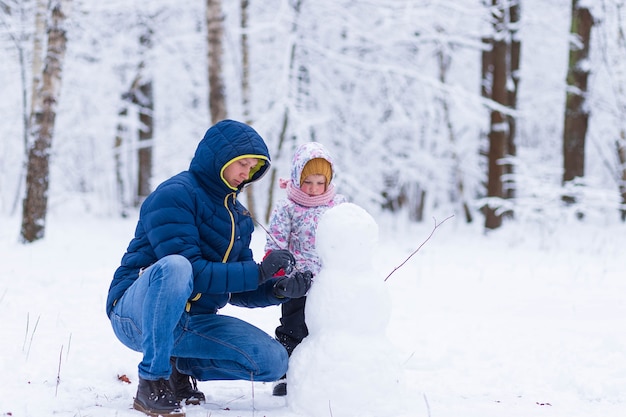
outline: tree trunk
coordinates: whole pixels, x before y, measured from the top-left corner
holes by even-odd
[[[506,117],[500,110],[491,110],[490,123],[488,161],[488,172],[487,195],[490,201],[486,209],[486,217],[485,226],[490,229],[494,229],[500,227],[502,223],[502,216],[500,205],[492,202],[504,197],[503,176],[504,172],[503,159],[506,154],[506,146],[508,139],[508,126],[506,122]],[[491,71],[491,99],[500,104],[506,105],[507,101],[507,47],[506,40],[500,36],[493,40]],[[494,13],[494,31],[502,33],[504,24],[504,13]],[[500,0],[494,0],[494,7],[498,4]]]
[[[249,0],[240,0],[240,6],[241,20],[240,24],[241,32],[241,37],[242,71],[241,78],[242,100],[243,115],[245,123],[251,125],[253,122],[251,115],[250,104],[250,76],[249,47],[247,30],[248,28],[248,12]],[[252,218],[256,220],[256,205],[254,192],[255,188],[253,183],[245,188],[246,206]]]
[[[151,182],[153,170],[154,108],[153,82],[150,70],[149,53],[152,47],[152,39],[153,31],[149,23],[146,23],[139,39],[139,46],[137,71],[129,88],[121,97],[121,107],[118,113],[118,121],[114,143],[115,151],[115,169],[117,190],[120,207],[120,214],[125,217],[130,206],[139,207],[152,191]],[[125,149],[132,154],[132,158],[136,157],[136,165],[123,156]],[[128,123],[129,117],[138,118],[138,123]],[[130,129],[128,125],[139,126],[136,132]]]
[[[511,3],[509,9],[510,21],[508,27],[510,36],[509,57],[509,66],[508,73],[510,81],[507,84],[508,95],[507,104],[512,109],[517,109],[517,96],[519,88],[520,76],[520,66],[521,42],[518,34],[521,15],[520,0]],[[510,160],[517,155],[516,140],[517,125],[515,116],[507,114],[508,129],[507,152]],[[513,177],[514,171],[514,167],[512,163],[506,163],[504,168],[505,170],[505,189],[504,197],[508,199],[514,198],[516,185]]]
[[[248,28],[248,12],[249,0],[240,0],[240,6],[241,20],[240,24],[241,30],[241,37],[242,71],[241,77],[242,99],[243,116],[246,123],[250,124],[252,122],[251,118],[250,103],[250,76],[249,47],[247,30]]]
[[[620,139],[617,143],[617,150],[618,160],[620,164],[620,168],[621,174],[619,185],[619,190],[621,197],[622,209],[620,210],[621,214],[621,220],[626,222],[626,131],[622,130],[620,134]]]
[[[31,98],[29,102],[28,97],[29,84],[27,80],[27,57],[29,49],[26,44],[31,33],[30,29],[21,24],[18,35],[14,34],[10,31],[5,32],[14,43],[17,50],[18,57],[21,87],[22,111],[22,139],[24,155],[24,162],[28,157],[30,128],[31,123],[30,119],[34,113],[33,108],[35,100],[35,93],[41,77],[43,56],[43,39],[45,35],[45,21],[46,3],[42,0],[38,0],[36,5],[35,26],[35,30],[32,35],[34,40],[33,45],[31,69],[32,82],[31,83]],[[12,204],[10,210],[11,216],[15,213],[22,199],[22,190],[24,186],[24,178],[26,174],[26,163],[20,163],[20,171]],[[0,1],[0,13],[11,15],[14,11],[9,4],[2,4]],[[24,10],[30,7],[28,4],[21,3],[19,6],[19,13],[23,16],[28,13]]]
[[[571,36],[567,78],[567,87],[563,142],[563,161],[564,165],[563,178],[563,184],[573,180],[578,177],[584,177],[585,145],[589,114],[586,108],[586,103],[587,84],[589,72],[588,67],[585,63],[589,55],[591,29],[593,25],[593,18],[589,9],[576,0],[572,0]],[[563,195],[564,201],[572,203],[576,201],[573,195]]]
[[[144,33],[140,38],[141,62],[140,62],[138,74],[132,89],[133,104],[138,106],[139,123],[138,140],[138,166],[137,189],[135,203],[135,207],[139,207],[151,192],[152,164],[154,123],[153,118],[154,104],[152,78],[149,74],[149,65],[146,61],[148,54],[147,52],[152,48],[152,28],[146,27]]]
[[[46,57],[41,80],[41,88],[37,95],[37,102],[41,104],[35,106],[31,131],[33,142],[28,151],[28,162],[26,184],[26,196],[23,203],[21,238],[24,243],[33,242],[45,237],[45,222],[47,211],[47,202],[49,183],[49,159],[54,129],[57,105],[60,96],[63,62],[65,56],[67,39],[64,25],[66,16],[61,8],[62,2],[56,1],[51,4],[51,14],[47,31],[48,35]]]
[[[416,183],[411,183],[408,187],[407,193],[408,213],[410,220],[416,222],[422,222],[424,218],[424,214],[426,195],[426,191]],[[466,221],[471,223],[471,214],[469,214],[469,217],[466,217]],[[464,210],[466,215],[468,215],[467,211]],[[464,209],[466,207],[464,203],[463,205]]]
[[[39,92],[41,88],[41,82],[43,63],[44,48],[46,29],[46,8],[47,0],[37,0],[35,18],[35,32],[33,40],[32,82],[31,91],[31,106],[30,113],[32,118],[34,116],[36,106],[40,106],[42,104],[38,98]],[[31,125],[33,122],[31,119]]]
[[[116,134],[114,142],[114,154],[115,172],[118,201],[121,217],[125,218],[128,214],[128,209],[131,205],[126,195],[126,183],[123,171],[124,165],[122,151],[123,153],[123,145],[129,142],[129,131],[126,120],[128,113],[128,101],[123,97],[124,105],[118,112],[118,123],[116,129]]]
[[[520,6],[519,1],[507,2],[500,0],[492,0],[492,11],[493,36],[489,38],[492,47],[490,53],[483,53],[483,84],[480,91],[483,95],[488,94],[492,101],[513,110],[516,106],[519,77],[520,42],[517,36],[518,25],[520,18]],[[514,116],[497,109],[492,109],[490,116],[489,148],[487,156],[488,160],[488,168],[487,191],[488,202],[485,208],[485,228],[494,229],[501,226],[503,215],[513,215],[512,211],[503,207],[503,200],[514,197],[515,186],[512,175],[513,169],[511,158],[516,155],[515,136],[515,130],[516,124]],[[490,80],[489,89],[485,84],[485,80]]]
[[[618,171],[618,187],[621,199],[620,217],[622,221],[626,221],[626,123],[623,117],[618,117],[617,123],[620,125],[619,136],[616,142],[617,160],[619,164]],[[618,115],[626,114],[626,88],[624,85],[624,62],[620,62],[616,67],[620,69],[619,65],[621,64],[622,68],[619,72],[620,76],[618,77],[616,85],[618,99]],[[617,31],[617,42],[618,56],[624,57],[626,50],[626,37],[622,19],[619,19]],[[623,5],[620,5],[616,11],[620,17]]]
[[[284,109],[283,120],[279,136],[277,148],[273,158],[275,162],[280,158],[281,152],[288,137],[288,133],[290,118],[290,104],[288,103]],[[270,183],[267,204],[265,214],[265,221],[268,222],[271,215],[273,204],[273,198],[277,174],[276,168],[272,167],[270,175]],[[303,0],[298,0],[293,2],[292,6],[294,14],[291,32],[295,35],[298,31],[298,21],[300,16],[300,12]],[[291,47],[289,62],[289,69],[290,85],[293,85],[292,81],[295,73],[297,44],[295,40]],[[297,36],[293,36],[293,39],[297,39]]]
[[[138,176],[137,191],[135,207],[139,207],[152,190],[151,186],[152,170],[153,140],[154,125],[153,118],[153,111],[154,107],[152,79],[142,80],[137,89],[139,94],[140,99],[135,103],[139,106],[139,118],[140,126],[138,134],[139,143],[138,154]]]
[[[224,18],[221,6],[221,0],[207,0],[207,8],[206,13],[208,36],[208,66],[209,88],[209,103],[211,119],[212,123],[214,124],[227,117],[227,110],[225,98],[225,88],[222,74],[223,70],[222,66],[223,50],[222,42],[223,38],[223,22]]]
[[[264,221],[268,223],[272,212],[274,195],[275,185],[277,182],[276,178],[277,176],[277,171],[275,168],[271,168],[270,179],[270,184],[266,209]],[[277,150],[273,159],[277,160],[281,153],[284,144],[286,140],[288,126],[289,124],[289,111],[288,106],[285,110],[283,117],[283,121],[280,132],[278,142]]]
[[[471,223],[473,219],[465,194],[463,171],[458,150],[458,141],[450,110],[447,92],[442,92],[442,96],[440,100],[443,112],[443,117],[448,133],[448,137],[452,151],[451,157],[454,165],[452,182],[455,184],[453,202],[459,205],[465,215],[466,222]],[[425,198],[426,191],[417,184],[412,185],[417,189],[419,194],[419,198],[409,198],[409,218],[416,221],[422,221],[423,217]],[[443,49],[437,50],[437,56],[439,64],[439,81],[443,84],[447,84],[447,75],[452,59]],[[421,206],[414,206],[418,204]]]

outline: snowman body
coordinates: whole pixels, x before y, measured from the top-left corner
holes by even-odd
[[[296,411],[312,416],[342,415],[377,416],[397,416],[401,393],[402,370],[395,349],[386,337],[386,329],[391,313],[391,301],[383,279],[373,268],[372,263],[378,240],[378,226],[372,217],[363,209],[353,203],[344,203],[329,210],[323,215],[317,228],[316,247],[322,261],[322,269],[314,281],[307,297],[305,315],[309,334],[292,354],[287,376],[289,405]],[[377,395],[366,395],[372,391]]]

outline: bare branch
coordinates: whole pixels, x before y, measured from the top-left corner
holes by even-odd
[[[264,225],[259,222],[253,217],[251,213],[248,212],[249,217],[253,220],[254,223],[263,229],[268,237],[278,246],[280,246],[278,243]]]
[[[441,222],[437,223],[436,219],[434,219],[435,223],[435,225],[430,234],[425,241],[420,244],[418,248],[409,255],[401,264],[394,268],[384,280],[386,282],[391,275],[397,270],[406,264],[410,258],[416,254],[433,235],[436,229],[441,225],[451,218],[455,216],[454,215],[450,215]]]

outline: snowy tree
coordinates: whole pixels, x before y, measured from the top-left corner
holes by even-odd
[[[223,19],[221,0],[207,0],[206,8],[206,12],[208,36],[208,55],[209,105],[212,123],[216,123],[221,120],[225,119],[227,115],[226,100],[225,101],[226,88],[224,84],[222,63],[223,53],[222,39],[224,35]]]
[[[142,58],[139,65],[138,73],[132,84],[129,94],[131,102],[137,106],[139,115],[139,129],[138,136],[139,140],[138,159],[138,176],[135,206],[138,207],[149,194],[152,190],[151,184],[152,174],[152,156],[154,123],[153,122],[154,99],[153,94],[153,81],[150,75],[151,68],[150,64],[146,62],[146,50],[150,50],[152,46],[152,29],[148,24],[139,39],[141,55]]]
[[[139,207],[152,190],[154,134],[154,114],[153,71],[154,65],[152,54],[155,21],[159,14],[159,10],[152,15],[145,11],[138,11],[130,15],[136,20],[132,23],[138,30],[136,60],[132,61],[134,74],[126,90],[120,94],[120,108],[118,112],[118,121],[114,143],[115,153],[115,172],[118,197],[122,216],[126,215],[128,206]],[[120,156],[125,147],[131,147],[137,150],[133,155],[137,162],[129,164]],[[123,174],[131,166],[136,167],[135,172],[130,175]]]
[[[590,111],[586,103],[587,99],[588,79],[590,70],[589,55],[591,29],[594,23],[591,11],[584,1],[572,0],[570,47],[567,81],[566,101],[563,138],[563,182],[566,187],[565,193],[563,197],[564,201],[571,203],[576,201],[575,195],[567,187],[573,184],[577,178],[584,178],[585,160],[585,145]]]
[[[597,12],[600,16],[596,31],[603,64],[599,69],[597,79],[608,80],[608,91],[597,98],[593,107],[599,107],[609,109],[607,117],[600,120],[598,124],[601,128],[599,138],[610,138],[597,146],[606,149],[603,153],[605,163],[615,180],[619,194],[621,206],[619,210],[621,219],[626,222],[626,122],[623,116],[626,112],[626,3],[622,0],[604,0]]]
[[[250,71],[250,44],[248,35],[249,7],[249,0],[240,0],[240,23],[241,33],[240,37],[241,57],[241,101],[243,122],[251,125],[255,122],[252,117],[250,102],[251,98]],[[246,206],[249,211],[252,218],[256,220],[256,203],[254,190],[256,184],[250,184],[245,188]]]
[[[35,32],[33,37],[29,19],[32,5],[27,2],[9,1],[1,1],[0,6],[0,27],[10,41],[9,49],[14,49],[17,53],[16,71],[13,73],[19,73],[19,84],[11,82],[10,78],[4,77],[5,83],[4,91],[6,95],[11,95],[10,89],[6,85],[19,85],[21,100],[20,106],[21,112],[21,135],[7,134],[7,140],[2,141],[6,144],[18,143],[12,139],[21,136],[23,147],[23,154],[21,159],[25,159],[28,153],[30,117],[35,113],[33,107],[37,93],[35,86],[38,86],[42,74],[43,46],[43,38],[45,34],[45,21],[46,7],[44,2],[40,1],[36,2],[35,23]],[[23,189],[26,164],[16,164],[19,172],[15,195],[0,195],[0,208],[5,197],[11,197],[12,201],[10,212],[15,211],[21,198],[21,190]],[[5,162],[0,164],[4,168],[0,173],[0,190],[8,187],[10,182],[6,181],[10,174],[8,161],[13,158],[9,156]],[[28,73],[28,62],[31,55],[31,72],[33,76],[29,95]],[[31,54],[28,44],[31,36],[34,38],[32,43],[34,52]],[[11,125],[11,117],[6,117],[4,125]],[[6,149],[0,154],[11,155],[10,151]],[[8,72],[13,72],[9,65]]]
[[[277,110],[281,112],[279,130],[273,153],[274,161],[282,157],[288,141],[296,142],[299,135],[297,125],[300,118],[298,112],[298,95],[304,91],[297,86],[299,79],[297,74],[298,68],[305,68],[300,58],[301,50],[304,46],[301,41],[303,37],[300,22],[302,15],[301,11],[304,0],[296,0],[290,3],[289,9],[290,21],[286,46],[287,72],[285,76],[285,86],[284,97],[279,101],[281,109]],[[277,182],[278,170],[276,166],[272,166],[270,173],[269,197],[265,208],[264,221],[268,222],[273,206],[275,186]],[[290,161],[290,154],[285,158]],[[293,145],[287,149],[295,149]]]
[[[487,156],[488,162],[487,194],[488,203],[485,209],[485,227],[492,230],[502,225],[502,216],[506,213],[511,214],[511,207],[501,200],[513,198],[514,192],[512,161],[516,153],[515,136],[515,118],[512,112],[516,106],[519,77],[520,41],[516,35],[520,18],[520,6],[518,1],[492,0],[489,8],[491,9],[493,31],[486,39],[487,49],[483,54],[483,80],[482,93],[496,103],[490,111],[490,127],[488,136],[489,148]]]
[[[560,13],[572,0],[525,0],[522,20],[520,2],[417,0],[410,2],[379,0],[283,0],[222,2],[218,21],[207,20],[207,2],[113,0],[109,2],[77,1],[68,24],[69,40],[55,131],[62,137],[50,150],[49,202],[56,210],[79,198],[85,211],[128,214],[141,199],[135,196],[139,181],[139,150],[150,148],[153,164],[148,183],[155,184],[187,167],[197,143],[212,122],[210,93],[221,91],[209,85],[210,46],[207,54],[209,24],[220,23],[222,94],[229,117],[250,122],[266,139],[272,158],[272,173],[255,187],[254,199],[246,191],[247,205],[258,212],[258,221],[282,194],[277,189],[277,177],[287,177],[293,151],[302,142],[316,140],[326,144],[337,161],[336,184],[343,194],[372,212],[387,211],[417,221],[458,212],[469,222],[488,204],[500,213],[515,212],[515,218],[557,216],[562,204],[563,138],[568,43],[569,17]],[[617,210],[623,195],[623,148],[618,127],[622,53],[617,45],[621,0],[602,0],[611,13],[598,13],[597,2],[589,2],[602,24],[603,38],[593,26],[591,53],[585,63],[590,70],[588,145],[585,151],[585,193],[577,193],[587,210]],[[0,127],[0,201],[5,214],[17,195],[22,199],[20,172],[25,153],[22,139],[28,130],[22,114],[29,114],[31,91],[37,77],[34,60],[35,1],[2,0],[0,42],[3,57],[0,74],[5,82],[0,107],[5,121]],[[481,87],[493,88],[491,75],[482,81],[480,61],[486,31],[506,37],[510,54],[501,102],[480,93]],[[506,152],[500,157],[498,197],[488,196],[487,132],[499,133],[489,121],[491,112],[500,112]],[[126,99],[140,72],[143,80],[151,80],[153,107],[142,107],[152,115],[152,140],[139,140],[146,123],[140,120],[140,106]],[[505,30],[494,33],[491,12],[504,7]],[[149,34],[150,48],[141,48],[142,35]],[[600,39],[605,39],[602,59],[600,63]]]
[[[45,234],[45,221],[47,212],[48,196],[50,155],[57,111],[57,104],[59,100],[67,38],[65,25],[67,8],[70,0],[50,2],[49,7],[50,15],[47,27],[47,43],[46,52],[40,85],[37,86],[31,126],[32,143],[29,143],[26,183],[27,190],[23,205],[21,236],[24,242],[32,242],[43,238]]]

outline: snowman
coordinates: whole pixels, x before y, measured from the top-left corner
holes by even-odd
[[[313,417],[372,416],[380,417],[401,415],[399,407],[406,395],[401,386],[402,370],[398,355],[386,335],[386,328],[391,315],[391,301],[382,276],[375,271],[372,265],[378,239],[378,225],[364,209],[352,203],[344,203],[328,210],[321,218],[317,229],[316,248],[322,261],[323,268],[314,281],[307,297],[305,313],[309,334],[291,355],[287,379],[289,390],[287,401],[292,411]]]

